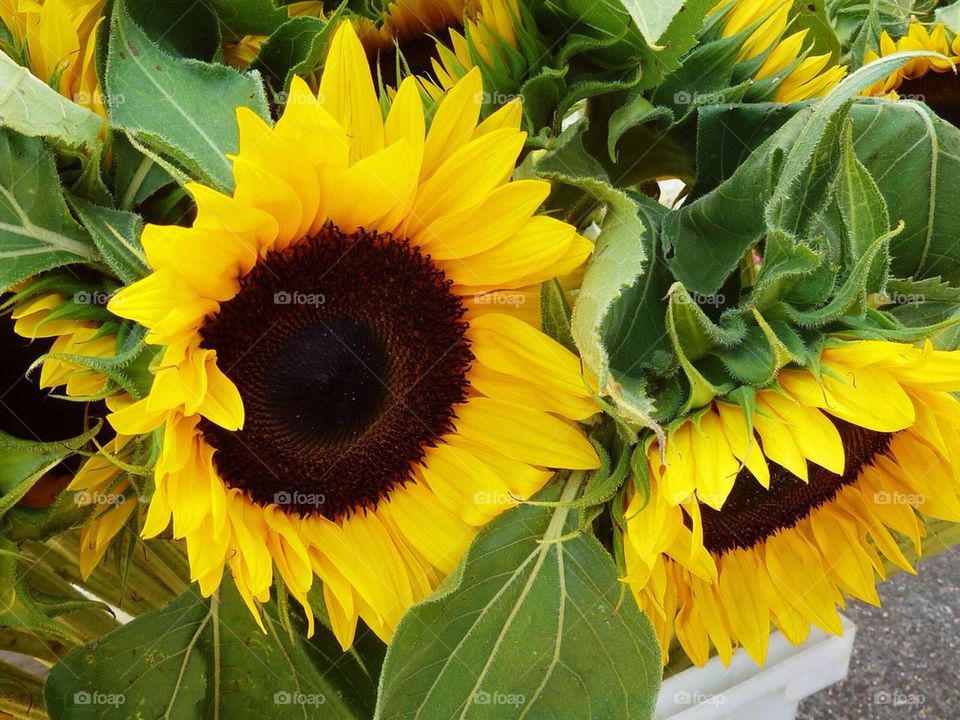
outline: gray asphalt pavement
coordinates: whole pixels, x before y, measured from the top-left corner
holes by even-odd
[[[804,701],[798,717],[802,720],[897,720],[918,718],[942,720],[960,720],[960,547],[956,547],[919,565],[919,577],[898,574],[880,586],[881,609],[852,601],[846,613],[859,626],[848,680]]]

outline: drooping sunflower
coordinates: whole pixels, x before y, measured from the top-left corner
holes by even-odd
[[[739,62],[764,59],[752,78],[758,81],[783,75],[771,100],[778,102],[795,102],[823,96],[846,76],[846,66],[831,64],[831,54],[810,55],[810,46],[806,44],[809,30],[804,29],[785,35],[794,19],[791,13],[794,4],[793,0],[739,0],[717,4],[713,11],[726,13],[722,20],[721,36],[727,39],[756,25],[743,44]]]
[[[53,86],[60,94],[104,117],[106,113],[97,77],[94,57],[96,30],[102,20],[101,13],[104,0],[0,0],[0,17],[11,40],[0,44],[5,52],[30,69],[34,75]]]
[[[886,561],[908,572],[915,572],[898,542],[907,538],[919,556],[925,517],[960,522],[960,460],[957,431],[960,426],[960,403],[952,393],[960,391],[960,354],[882,341],[831,342],[823,349],[818,370],[794,369],[782,371],[773,387],[758,391],[750,414],[737,404],[720,399],[669,430],[662,460],[656,440],[648,448],[651,489],[649,500],[635,494],[625,511],[624,554],[628,581],[639,603],[652,619],[665,654],[674,635],[695,665],[705,664],[712,644],[725,664],[738,644],[760,665],[765,661],[771,622],[794,644],[804,641],[812,624],[830,633],[842,634],[838,610],[847,595],[877,605],[876,580],[886,578]]]
[[[951,38],[943,24],[936,24],[931,31],[919,23],[911,23],[905,36],[895,40],[885,31],[881,34],[877,50],[868,48],[864,64],[899,52],[912,51],[930,51],[944,55],[947,59],[933,57],[914,59],[882,80],[863,90],[864,95],[885,97],[894,100],[904,96],[921,100],[931,107],[938,115],[955,124],[960,123],[960,86],[953,71],[954,66],[960,61],[960,36],[955,35]]]
[[[96,420],[89,412],[102,399],[108,410],[119,410],[131,403],[129,395],[101,372],[81,362],[82,358],[106,360],[117,354],[118,337],[109,324],[77,316],[68,309],[69,298],[60,292],[50,291],[33,292],[28,282],[15,297],[9,329],[11,337],[4,339],[5,350],[23,359],[4,363],[24,398],[5,408],[12,417],[19,418],[19,424],[11,422],[10,433],[27,439],[50,440],[78,436]],[[40,483],[43,488],[70,491],[78,505],[91,507],[91,515],[81,528],[80,571],[86,579],[105,554],[110,544],[136,508],[137,496],[126,474],[114,460],[128,444],[129,438],[118,436],[108,441],[101,454],[94,455],[81,463],[70,463],[59,467]],[[97,303],[102,293],[83,290],[73,297],[74,303]],[[47,391],[62,394],[76,402],[49,399]],[[38,379],[28,373],[36,363],[41,363]],[[31,344],[24,346],[19,338],[29,340]]]
[[[53,342],[47,352],[53,356],[43,362],[39,378],[39,387],[45,389],[53,389],[62,386],[67,396],[78,398],[97,396],[108,390],[108,378],[98,371],[63,358],[74,355],[96,358],[110,358],[116,354],[117,336],[99,322],[71,317],[57,312],[66,305],[68,298],[59,292],[44,292],[19,303],[13,310],[11,316],[14,321],[14,332],[24,338],[32,340],[53,338]],[[128,399],[125,394],[116,391],[105,398],[110,409],[120,409]]]
[[[517,28],[522,19],[517,0],[396,0],[388,5],[379,23],[358,22],[358,33],[370,57],[388,84],[395,84],[398,50],[412,73],[420,77],[423,87],[435,101],[449,90],[474,67],[491,68],[499,61],[506,61],[507,50],[518,46]]]
[[[108,308],[149,328],[147,342],[164,346],[150,395],[109,418],[125,437],[158,431],[163,437],[143,536],[153,537],[172,524],[174,537],[185,539],[193,577],[207,596],[216,590],[226,565],[259,623],[255,600],[268,600],[275,568],[313,621],[307,593],[317,575],[334,631],[345,648],[352,643],[358,616],[386,640],[409,604],[425,596],[453,566],[479,526],[546,484],[555,468],[591,468],[599,460],[576,423],[596,411],[574,355],[530,325],[505,312],[469,312],[477,296],[520,288],[572,271],[584,262],[592,245],[564,222],[534,214],[550,190],[544,181],[509,181],[525,139],[516,102],[478,123],[482,85],[479,72],[470,72],[439,104],[428,131],[415,78],[403,80],[384,119],[363,47],[350,23],[343,23],[332,39],[317,97],[297,78],[282,116],[273,128],[244,108],[239,108],[240,148],[233,160],[235,188],[230,196],[192,183],[198,213],[191,228],[147,225],[142,241],[154,273],[116,294]]]

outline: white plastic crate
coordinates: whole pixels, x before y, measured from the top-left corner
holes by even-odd
[[[795,647],[779,632],[771,636],[767,662],[761,670],[743,650],[736,651],[729,667],[724,668],[719,658],[714,657],[702,668],[691,668],[664,681],[655,714],[657,720],[793,720],[801,700],[846,678],[857,627],[847,618],[842,616],[844,636],[832,636],[814,628],[805,643]]]

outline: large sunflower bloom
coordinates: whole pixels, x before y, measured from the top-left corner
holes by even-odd
[[[521,108],[514,102],[478,125],[481,83],[478,71],[467,75],[439,105],[428,132],[415,79],[402,82],[384,120],[364,51],[351,25],[345,22],[333,37],[317,97],[297,78],[283,115],[273,128],[245,109],[239,108],[240,150],[233,159],[236,188],[230,197],[198,184],[188,186],[199,208],[192,228],[147,226],[142,241],[154,273],[117,293],[109,308],[148,327],[147,341],[165,346],[150,396],[110,417],[119,434],[134,435],[162,429],[163,443],[143,535],[156,536],[172,522],[174,537],[185,538],[193,576],[206,596],[216,591],[226,565],[258,622],[255,600],[268,600],[275,567],[313,622],[307,592],[318,575],[334,632],[345,648],[351,644],[358,616],[386,640],[405,610],[450,572],[479,526],[546,484],[553,468],[595,468],[598,456],[574,422],[596,412],[574,356],[530,325],[503,313],[466,314],[472,298],[488,292],[522,287],[570,272],[584,262],[592,246],[566,223],[534,214],[550,189],[543,181],[509,181],[526,136],[518,130]]]
[[[959,402],[951,393],[960,391],[960,354],[879,341],[835,343],[822,350],[820,376],[795,368],[781,373],[775,387],[757,392],[751,432],[741,406],[720,401],[674,427],[668,435],[663,461],[655,441],[648,448],[652,490],[648,503],[638,494],[627,504],[624,546],[628,583],[655,626],[665,653],[675,633],[686,654],[699,666],[707,662],[711,643],[726,664],[739,644],[761,665],[765,660],[771,622],[793,643],[803,642],[812,624],[832,634],[843,633],[838,611],[846,595],[879,605],[875,584],[886,575],[885,561],[914,573],[897,540],[907,537],[919,555],[924,528],[922,516],[960,522]]]
[[[0,17],[12,38],[12,45],[4,45],[3,50],[29,68],[34,75],[53,86],[60,94],[106,118],[105,110],[96,72],[95,55],[96,29],[100,23],[103,0],[0,0]]]
[[[739,0],[733,3],[721,3],[714,10],[727,12],[722,22],[721,37],[728,38],[756,25],[756,27],[743,44],[739,60],[746,61],[765,56],[762,64],[753,76],[756,81],[784,74],[772,99],[776,102],[795,102],[823,96],[846,76],[847,70],[845,66],[830,65],[830,54],[810,55],[804,46],[809,31],[805,29],[784,36],[790,24],[793,0]]]

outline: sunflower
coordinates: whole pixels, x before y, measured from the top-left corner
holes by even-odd
[[[66,396],[80,398],[99,396],[109,390],[108,378],[96,370],[60,357],[73,356],[83,356],[105,359],[116,355],[117,336],[98,322],[75,319],[58,312],[68,301],[67,297],[57,292],[45,292],[21,302],[13,309],[14,331],[17,335],[31,340],[53,338],[53,342],[48,351],[53,356],[43,361],[38,385],[46,390],[63,386]],[[124,393],[111,393],[106,397],[107,404],[113,409],[120,409],[128,399]]]
[[[804,641],[812,624],[835,635],[843,633],[838,610],[848,595],[878,606],[876,578],[885,578],[887,564],[915,573],[898,542],[906,537],[919,557],[925,517],[960,522],[960,403],[951,393],[960,391],[960,351],[948,352],[883,341],[833,341],[822,350],[818,372],[792,368],[781,373],[774,387],[758,391],[748,414],[741,405],[719,400],[671,428],[662,454],[653,440],[647,454],[652,488],[648,499],[634,495],[625,511],[624,553],[627,583],[654,624],[665,654],[674,634],[695,665],[706,663],[712,644],[725,664],[738,644],[761,666],[765,659],[771,622],[794,644]]]
[[[24,346],[23,361],[11,363],[8,367],[17,374],[26,395],[15,411],[29,417],[40,411],[43,415],[42,421],[25,422],[27,434],[43,439],[63,439],[79,435],[86,429],[90,406],[83,402],[60,403],[54,411],[42,390],[60,391],[73,400],[93,402],[103,398],[108,409],[120,410],[132,401],[126,392],[113,386],[105,375],[76,360],[81,358],[108,359],[117,355],[118,336],[107,326],[94,320],[76,319],[66,308],[69,298],[58,292],[31,293],[29,283],[19,289],[22,300],[16,303],[12,312],[11,334],[33,341],[52,339],[52,344],[39,350]],[[119,465],[111,459],[120,454],[130,439],[118,436],[107,443],[103,453],[89,457],[78,469],[76,464],[60,466],[42,485],[53,483],[57,488],[75,492],[76,502],[82,506],[94,506],[90,517],[81,529],[80,568],[83,577],[87,578],[102,558],[112,541],[135,509],[137,499]],[[41,363],[38,383],[34,385],[26,373],[37,363]],[[75,301],[88,302],[97,297],[91,292],[82,291],[73,297]],[[56,438],[37,435],[52,431]],[[17,341],[7,338],[11,346]]]
[[[102,21],[101,12],[104,0],[0,0],[0,18],[5,26],[10,40],[1,44],[3,50],[29,68],[34,75],[53,86],[60,94],[84,106],[105,118],[106,114],[96,72],[95,57],[95,41],[97,28]]]
[[[304,606],[312,630],[313,616],[307,593],[318,576],[333,629],[345,649],[352,643],[358,617],[386,640],[404,611],[450,572],[479,526],[545,485],[555,469],[597,467],[596,452],[575,423],[597,411],[574,355],[530,325],[505,312],[467,312],[478,296],[516,290],[574,270],[584,262],[592,246],[565,222],[534,214],[549,192],[547,182],[510,179],[524,140],[518,103],[512,103],[478,124],[482,86],[478,70],[468,74],[439,104],[428,132],[416,79],[403,80],[384,120],[365,53],[351,24],[342,23],[332,40],[317,97],[297,78],[282,116],[273,128],[244,108],[239,108],[240,150],[233,158],[235,188],[229,197],[199,184],[188,185],[198,207],[192,228],[147,225],[142,239],[153,274],[117,293],[108,308],[149,328],[147,342],[164,346],[150,395],[109,418],[124,437],[157,431],[163,438],[143,534],[153,538],[172,524],[174,538],[185,538],[192,575],[205,595],[215,592],[227,565],[253,615],[261,623],[255,602],[269,599],[274,566],[292,595]]]
[[[721,34],[724,39],[756,26],[743,44],[738,62],[757,60],[763,56],[763,62],[753,75],[753,79],[758,81],[782,75],[772,100],[776,102],[795,102],[823,96],[846,76],[847,70],[845,66],[831,65],[831,54],[810,55],[805,45],[809,30],[803,29],[783,37],[791,22],[791,11],[794,4],[793,0],[737,0],[733,3],[722,3],[714,8],[714,12],[724,12]]]
[[[358,32],[369,56],[388,84],[396,84],[397,49],[414,75],[420,76],[423,89],[436,101],[474,67],[491,67],[504,58],[504,48],[516,48],[518,44],[517,28],[521,14],[516,0],[397,0],[389,4],[378,25],[365,20],[358,23]]]
[[[895,41],[885,30],[881,35],[878,50],[868,49],[865,60],[865,65],[897,52],[914,51],[929,51],[944,55],[946,59],[934,58],[919,58],[911,61],[881,80],[865,89],[862,95],[884,97],[893,100],[903,97],[919,99],[928,105],[943,118],[955,124],[960,123],[960,88],[954,75],[954,67],[960,60],[960,36],[949,37],[943,24],[935,25],[931,31],[920,23],[910,23],[907,34]]]

